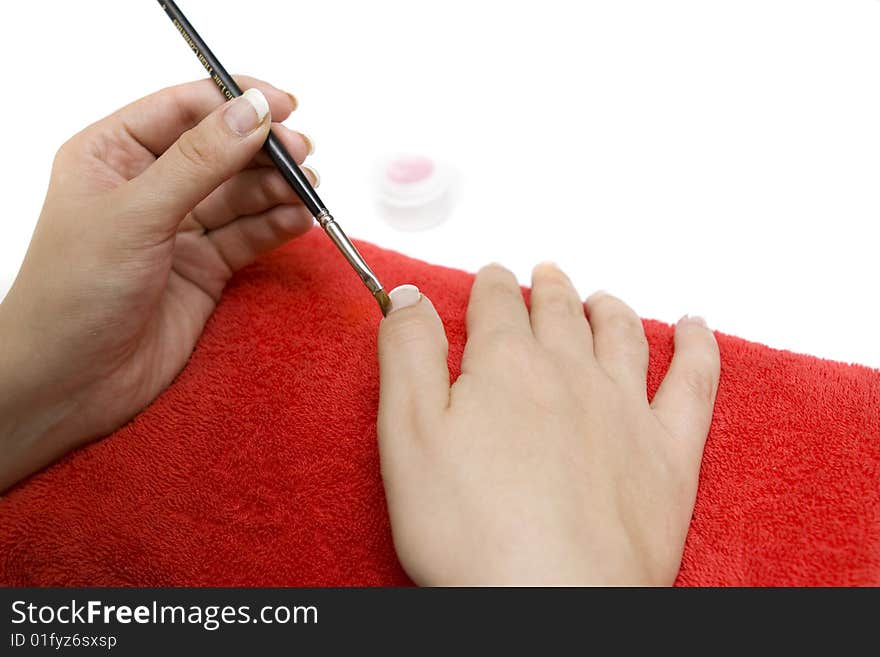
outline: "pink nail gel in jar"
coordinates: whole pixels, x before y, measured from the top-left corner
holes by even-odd
[[[393,184],[410,185],[423,182],[429,179],[434,172],[435,168],[434,162],[429,158],[422,156],[403,156],[389,162],[386,169],[386,176]]]
[[[377,175],[377,194],[380,211],[387,222],[400,230],[414,231],[427,229],[440,224],[448,218],[453,204],[453,176],[449,167],[426,156],[413,154],[403,154],[385,158],[379,165]]]

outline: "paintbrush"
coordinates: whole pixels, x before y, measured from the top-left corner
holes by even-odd
[[[263,147],[284,178],[293,189],[361,279],[378,303],[384,316],[390,311],[390,300],[377,277],[327,209],[302,171],[277,137],[271,131]],[[157,0],[225,97],[231,99],[242,95],[242,91],[177,6],[172,0]]]

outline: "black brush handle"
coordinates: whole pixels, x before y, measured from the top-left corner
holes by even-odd
[[[158,2],[204,67],[214,82],[228,100],[242,95],[242,91],[174,2],[170,0],[158,0]],[[282,175],[314,217],[327,212],[327,209],[294,159],[271,130],[263,148]]]

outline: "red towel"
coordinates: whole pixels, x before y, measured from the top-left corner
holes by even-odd
[[[380,313],[351,270],[317,230],[239,273],[229,286],[190,361],[171,388],[126,427],[70,456],[10,491],[0,502],[0,584],[13,585],[391,585],[410,583],[394,555],[380,477],[375,428],[378,382],[375,342]],[[722,375],[714,420],[705,451],[697,503],[678,582],[683,585],[880,585],[880,372],[775,350],[721,334]],[[464,317],[472,276],[362,244],[363,253],[387,285],[415,282],[434,302],[449,332],[451,372],[456,376],[465,337]],[[672,327],[646,320],[651,350],[650,394],[657,388],[672,356]]]

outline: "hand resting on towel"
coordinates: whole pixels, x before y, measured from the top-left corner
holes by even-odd
[[[625,303],[605,293],[593,294],[584,306],[567,277],[553,265],[540,265],[533,272],[530,312],[513,275],[497,265],[484,268],[475,279],[467,312],[467,340],[459,377],[450,388],[446,339],[441,321],[427,297],[389,315],[380,328],[380,402],[378,431],[383,475],[396,551],[412,580],[425,584],[633,584],[671,585],[676,578],[694,505],[703,448],[710,424],[719,375],[719,354],[714,335],[699,317],[684,317],[676,326],[674,359],[650,406],[646,396],[648,345],[640,319]]]

